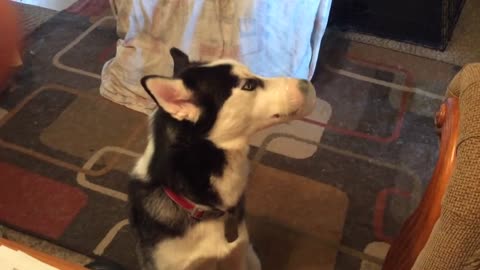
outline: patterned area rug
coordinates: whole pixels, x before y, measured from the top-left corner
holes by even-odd
[[[15,2],[11,2],[17,11],[21,19],[22,28],[24,37],[28,35],[38,27],[45,22],[55,15],[58,12],[53,10],[26,4],[23,4]]]
[[[434,168],[438,150],[438,141],[433,122],[433,115],[441,103],[444,89],[457,70],[456,66],[346,40],[328,35],[324,42],[316,75],[313,81],[317,88],[319,101],[316,111],[308,118],[262,132],[252,142],[253,177],[247,196],[248,218],[251,236],[265,269],[335,269],[340,270],[363,269],[378,269],[393,237],[419,200]],[[90,11],[78,7],[59,13],[43,24],[29,36],[25,65],[15,85],[0,97],[0,220],[3,224],[89,255],[104,255],[135,270],[134,243],[127,220],[125,191],[130,167],[145,145],[146,116],[105,100],[99,95],[100,73],[103,63],[114,56],[116,38],[114,18],[99,16],[109,8],[105,4],[104,9],[88,7]]]

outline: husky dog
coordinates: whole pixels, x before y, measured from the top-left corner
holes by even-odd
[[[203,269],[254,270],[261,269],[260,263],[250,244],[244,216],[244,194],[249,175],[248,144],[249,138],[256,132],[267,127],[305,117],[314,109],[316,98],[314,87],[309,81],[283,77],[277,78],[265,78],[254,74],[245,66],[233,60],[219,60],[207,63],[190,62],[187,55],[174,47],[170,52],[174,60],[174,78],[151,75],[140,80],[144,88],[158,105],[158,109],[150,116],[151,128],[146,149],[135,165],[129,189],[130,212],[130,222],[138,241],[137,251],[142,270],[192,270]]]

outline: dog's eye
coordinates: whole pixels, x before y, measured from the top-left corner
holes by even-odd
[[[259,83],[258,84],[258,80],[254,79],[247,79],[242,87],[242,90],[251,91],[255,90],[257,87]]]

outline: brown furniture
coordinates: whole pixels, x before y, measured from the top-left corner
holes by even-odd
[[[59,269],[60,270],[87,270],[87,269],[79,265],[74,264],[63,260],[59,258],[51,256],[20,244],[0,237],[0,245],[6,246],[9,248],[16,250],[20,250],[39,260]]]
[[[439,158],[430,183],[417,209],[405,223],[392,245],[386,258],[383,270],[436,270],[479,269],[480,263],[480,64],[471,64],[463,68],[451,82],[447,92],[447,98],[437,114],[437,124],[441,131],[441,140]]]

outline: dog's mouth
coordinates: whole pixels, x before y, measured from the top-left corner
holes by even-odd
[[[296,117],[294,116],[298,115],[299,109],[296,110],[286,114],[275,114],[270,118],[278,119],[287,118]]]
[[[316,102],[316,97],[312,98],[307,98],[308,102],[302,106],[300,107],[296,107],[298,108],[287,113],[277,113],[272,115],[270,119],[283,120],[293,120],[298,118],[302,118],[305,116],[309,115],[313,110],[315,106]],[[315,96],[315,92],[311,92],[314,94]]]

